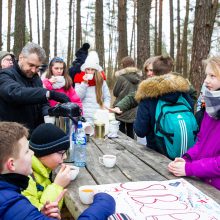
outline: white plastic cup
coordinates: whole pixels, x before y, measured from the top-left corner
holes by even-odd
[[[90,136],[94,134],[94,129],[92,125],[88,122],[83,122],[82,125],[84,129],[85,133],[86,134],[90,135]]]
[[[50,123],[55,124],[55,117],[47,115],[45,116],[44,117],[44,122],[46,123]]]
[[[87,81],[88,80],[92,80],[94,76],[93,74],[86,74]]]
[[[110,168],[114,167],[114,166],[116,163],[116,156],[114,155],[104,155],[101,157],[99,157],[99,162],[103,165],[108,168]]]
[[[73,180],[76,178],[79,172],[79,167],[73,166],[71,164],[70,169],[71,169],[69,175],[70,175],[70,179]]]
[[[92,186],[83,186],[79,187],[79,197],[82,203],[88,205],[92,203],[93,203],[93,199],[95,194],[95,190],[90,187]]]
[[[116,120],[112,120],[114,121],[110,121],[109,128],[109,130],[108,137],[113,138],[118,137],[118,134],[120,122]]]

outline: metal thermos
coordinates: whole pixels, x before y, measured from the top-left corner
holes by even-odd
[[[94,131],[94,137],[98,139],[103,139],[105,135],[105,124],[103,123],[94,123],[95,128]]]

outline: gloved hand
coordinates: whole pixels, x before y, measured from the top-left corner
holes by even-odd
[[[70,100],[68,96],[63,93],[58,92],[54,91],[48,91],[50,92],[49,99],[52,99],[58,102],[63,103],[70,102]]]

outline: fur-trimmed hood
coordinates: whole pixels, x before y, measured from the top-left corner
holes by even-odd
[[[125,74],[132,73],[136,73],[141,77],[142,77],[142,73],[141,70],[137,69],[139,68],[133,67],[126,67],[126,68],[119,70],[115,72],[115,76],[118,77]]]
[[[169,73],[161,76],[157,76],[149,78],[141,82],[138,88],[135,98],[138,102],[146,98],[156,98],[160,96],[162,96],[169,93],[184,92],[184,93],[189,91],[190,87],[189,82],[181,76],[175,74]]]

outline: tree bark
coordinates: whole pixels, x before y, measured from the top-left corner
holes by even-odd
[[[2,0],[0,0],[0,50],[2,50],[3,43],[2,40]]]
[[[8,0],[8,19],[7,34],[7,51],[11,51],[11,22],[12,6],[12,0]]]
[[[77,0],[77,4],[76,19],[76,40],[75,49],[76,51],[80,48],[82,36],[81,31],[82,33],[81,26],[81,0]]]
[[[68,69],[70,64],[71,48],[71,41],[72,25],[72,0],[69,0],[69,23],[68,36],[68,40],[67,55],[67,69]]]
[[[104,45],[104,38],[103,21],[103,0],[96,0],[95,10],[95,40],[96,50],[99,55],[100,64],[105,70],[105,62]]]
[[[30,4],[30,0],[28,0],[28,8],[29,18],[29,22],[30,36],[30,42],[32,42],[32,20],[31,13]]]
[[[163,12],[162,14],[163,10],[163,0],[159,0],[159,31],[158,40],[157,55],[161,55],[162,53],[162,22]]]
[[[173,20],[173,0],[169,0],[170,8],[170,55],[173,59],[174,57],[174,35]]]
[[[40,19],[39,16],[39,4],[38,0],[36,0],[37,10],[37,28],[38,42],[39,46],[40,44],[40,25],[39,22],[40,24],[39,19]]]
[[[197,0],[196,2],[195,15],[194,24],[193,37],[192,56],[190,73],[190,77],[189,77],[191,82],[194,86],[197,91],[200,91],[202,85],[204,80],[205,76],[202,66],[202,60],[207,58],[208,55],[210,51],[211,39],[212,34],[218,6],[218,0]]]
[[[57,54],[57,32],[58,18],[58,0],[56,0],[55,3],[55,26],[54,41],[54,55],[56,58]]]
[[[176,72],[180,72],[181,71],[180,68],[180,63],[181,57],[180,59],[181,54],[180,51],[181,47],[180,43],[181,45],[180,36],[180,0],[177,0],[177,47],[176,62]]]
[[[43,47],[46,53],[46,55],[49,62],[50,50],[50,26],[51,10],[51,0],[47,0],[46,2],[45,0],[45,26],[43,40]]]
[[[188,30],[189,14],[189,5],[190,1],[188,0],[186,0],[186,12],[185,16],[184,25],[182,41],[182,56],[183,60],[182,58],[183,76],[186,78],[188,78],[188,52],[187,48],[188,42]]]
[[[151,0],[138,0],[137,3],[137,67],[141,69],[146,59],[150,57],[150,36],[149,34],[150,20]]]
[[[14,38],[14,53],[17,58],[20,53],[25,44],[25,14],[26,0],[18,0],[20,1],[16,1],[15,16],[15,21]]]
[[[127,13],[126,15],[127,7],[127,0],[118,0],[118,34],[119,38],[118,55],[118,63],[120,63],[122,59],[123,58],[127,56],[128,56],[128,52],[127,35]]]
[[[157,24],[157,16],[158,12],[157,14],[158,10],[158,0],[155,0],[155,26],[154,31],[155,29],[154,34],[154,55],[157,55],[157,51],[158,41],[157,43],[158,37],[158,32],[157,27],[158,29]]]

